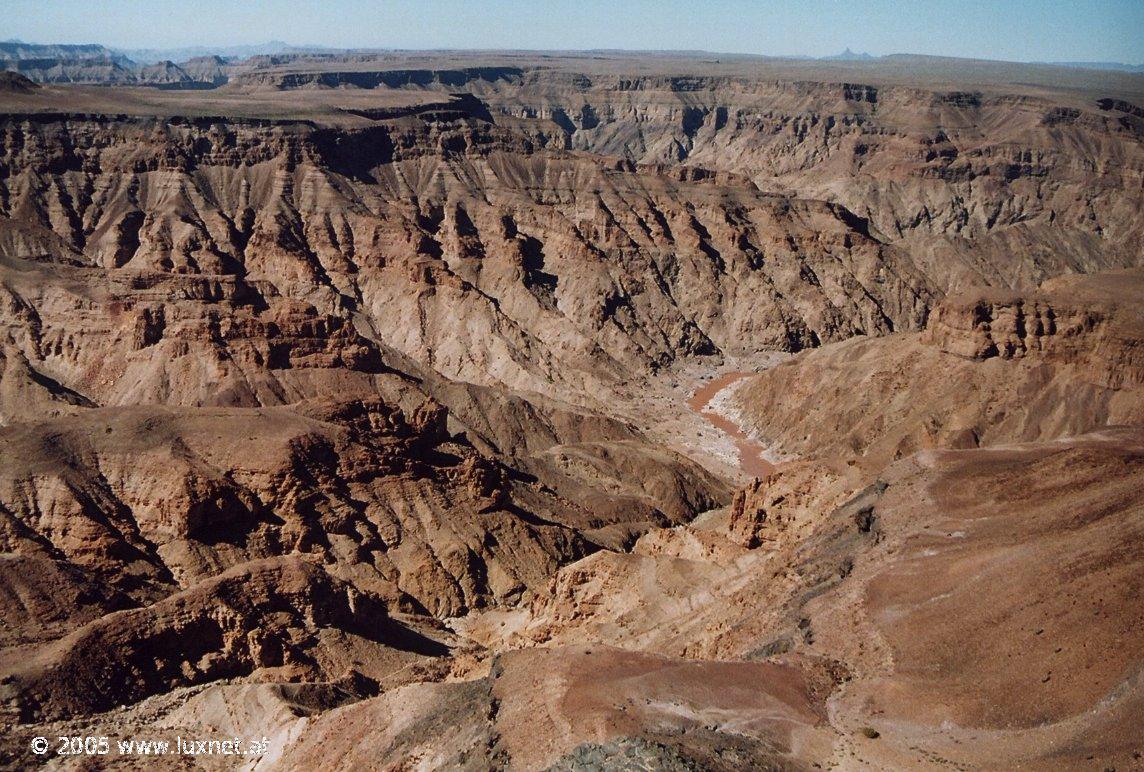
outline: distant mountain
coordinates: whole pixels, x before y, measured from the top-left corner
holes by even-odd
[[[200,88],[221,85],[227,78],[223,70],[224,60],[217,57],[203,56],[189,58],[180,65],[169,59],[150,60],[139,64],[124,53],[96,44],[74,45],[31,44],[20,41],[0,41],[0,70],[16,73],[32,81],[42,83],[95,83],[129,85],[133,84],[150,85],[167,88]]]
[[[96,44],[31,44],[16,40],[0,42],[0,62],[9,62],[31,60],[57,59],[78,62],[111,63],[119,65],[128,65],[132,63],[129,58],[104,46]]]
[[[238,46],[191,46],[171,48],[155,48],[117,49],[120,53],[141,64],[150,64],[165,61],[184,61],[195,58],[214,56],[225,58],[246,58],[251,56],[283,53],[288,47],[286,43],[279,41],[271,41],[261,44]]]
[[[228,71],[241,62],[263,57],[328,54],[361,56],[384,53],[390,49],[356,49],[321,46],[299,46],[277,41],[248,45],[192,46],[173,48],[117,49],[98,44],[38,44],[11,39],[0,42],[0,70],[20,73],[36,83],[87,83],[152,85],[168,88],[199,88],[217,86],[227,82]],[[722,60],[755,59],[780,59],[848,63],[879,62],[891,64],[913,61],[931,65],[935,63],[964,64],[968,63],[1004,65],[1025,64],[1137,74],[1144,73],[1144,64],[1096,61],[1009,62],[914,54],[894,54],[875,56],[867,52],[854,52],[848,46],[840,53],[821,57],[803,56],[772,57],[754,54],[734,54],[676,50],[634,52],[621,49],[594,49],[572,53],[602,55],[662,54],[685,57],[718,57]]]
[[[844,51],[839,54],[821,57],[819,59],[827,61],[866,61],[873,60],[877,58],[867,53],[856,53],[852,51],[847,47]]]
[[[245,59],[255,56],[284,54],[289,53],[312,53],[338,51],[344,50],[317,46],[293,46],[281,41],[270,41],[265,43],[249,45],[215,46],[197,46],[163,49],[148,48],[132,49],[117,49],[119,53],[140,64],[150,64],[165,61],[180,62],[207,57],[220,57],[226,59]]]
[[[0,69],[17,72],[35,82],[78,82],[129,83],[135,81],[134,64],[130,59],[101,45],[93,44],[78,45],[32,44],[15,41],[0,42]]]
[[[1144,64],[1138,64],[1134,65],[1125,63],[1115,62],[1085,61],[1058,61],[1043,63],[1060,66],[1087,69],[1106,70],[1133,73],[1144,73]]]
[[[0,71],[0,93],[32,93],[35,89],[40,88],[37,84],[18,73],[6,71]]]

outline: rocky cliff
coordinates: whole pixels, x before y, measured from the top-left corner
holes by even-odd
[[[1142,276],[1137,272],[1052,280],[1040,290],[1021,295],[991,291],[965,291],[948,297],[935,308],[923,333],[852,341],[797,357],[738,386],[731,402],[734,413],[777,451],[801,455],[858,454],[874,465],[928,447],[974,447],[1020,441],[1050,440],[1111,425],[1139,423],[1144,414],[1140,356]]]

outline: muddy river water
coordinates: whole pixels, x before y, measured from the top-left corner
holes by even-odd
[[[745,434],[737,424],[708,407],[712,399],[721,391],[742,379],[754,374],[750,372],[729,372],[718,376],[694,392],[687,402],[689,408],[700,415],[716,428],[731,437],[738,451],[740,468],[748,475],[763,478],[775,470],[775,466],[764,457],[765,448]]]

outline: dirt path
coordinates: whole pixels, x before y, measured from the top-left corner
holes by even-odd
[[[744,378],[754,374],[749,372],[732,371],[718,376],[694,392],[687,402],[688,408],[701,416],[717,429],[730,437],[738,450],[740,467],[743,472],[752,477],[764,477],[775,470],[775,465],[765,459],[763,446],[749,438],[734,422],[713,410],[707,409],[710,402],[718,393]]]

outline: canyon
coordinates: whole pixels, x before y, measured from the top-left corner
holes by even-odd
[[[1144,744],[1144,168],[1144,75],[918,57],[844,63],[687,55],[477,53],[291,54],[137,67],[98,51],[25,51],[10,43],[0,84],[0,702],[7,730],[0,765],[82,767],[85,759],[32,756],[32,736],[267,737],[267,754],[240,760],[248,769],[489,769],[1134,768]],[[199,756],[177,762],[206,770],[235,764]]]

